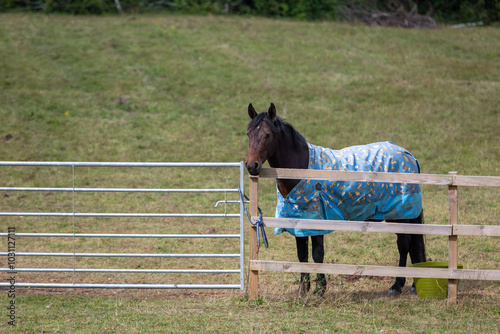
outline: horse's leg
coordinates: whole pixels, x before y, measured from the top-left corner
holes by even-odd
[[[426,262],[425,249],[425,245],[423,235],[419,234],[411,234],[410,247],[409,251],[412,264],[423,262]],[[419,224],[423,224],[423,211],[420,216],[416,218],[409,221],[411,223]],[[410,293],[416,293],[415,283],[413,283]]]
[[[315,263],[323,263],[324,257],[324,238],[323,234],[318,236],[311,236],[312,244],[313,259]],[[317,280],[316,287],[313,294],[317,294],[321,296],[325,293],[326,289],[326,279],[325,274],[317,274]]]
[[[297,253],[299,262],[308,262],[308,237],[296,237]],[[298,295],[306,294],[310,289],[310,277],[309,273],[301,273],[301,276],[298,291],[297,290]]]
[[[407,259],[410,248],[411,239],[411,235],[405,234],[397,234],[397,244],[400,257],[399,264],[400,267],[406,267]],[[405,277],[396,277],[395,283],[393,285],[390,289],[388,295],[393,296],[399,295],[402,291],[402,287],[404,286],[406,280]]]

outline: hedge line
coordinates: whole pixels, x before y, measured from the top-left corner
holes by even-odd
[[[421,1],[403,0],[155,0],[60,0],[0,0],[0,11],[4,12],[19,11],[42,11],[48,13],[60,12],[74,14],[95,14],[116,13],[118,3],[124,13],[136,13],[161,10],[184,13],[201,14],[211,13],[218,14],[228,13],[257,15],[269,17],[286,17],[307,20],[330,20],[341,19],[338,10],[339,6],[384,11],[396,11],[401,10],[431,15],[441,22],[467,22],[482,21],[486,24],[500,21],[500,0],[480,0],[476,1],[444,0],[425,0]]]

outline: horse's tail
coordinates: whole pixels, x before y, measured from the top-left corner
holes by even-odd
[[[411,260],[413,264],[421,262],[426,262],[425,247],[424,238],[422,234],[412,234],[411,236],[410,247],[409,251]],[[409,223],[420,224],[424,224],[423,209],[421,213],[417,218],[410,219]]]

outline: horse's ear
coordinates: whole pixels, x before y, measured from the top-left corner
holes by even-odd
[[[250,103],[248,107],[248,113],[250,118],[252,119],[256,117],[257,115],[257,113],[251,103]]]
[[[274,104],[272,102],[268,110],[268,117],[271,121],[272,120],[276,117],[276,109]]]

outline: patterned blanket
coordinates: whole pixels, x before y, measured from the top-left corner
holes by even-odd
[[[325,181],[317,180],[301,180],[285,199],[277,190],[277,204],[275,217],[280,218],[322,219],[335,220],[351,220],[355,221],[374,220],[410,219],[418,217],[422,210],[421,190],[419,184]],[[417,161],[407,150],[390,142],[380,142],[366,145],[354,146],[338,150],[334,150],[309,144],[309,169],[318,169],[348,171],[366,171],[412,173],[419,173],[420,169]],[[297,237],[321,235],[333,232],[328,230],[291,229],[274,228],[274,234],[281,234],[284,230]]]

